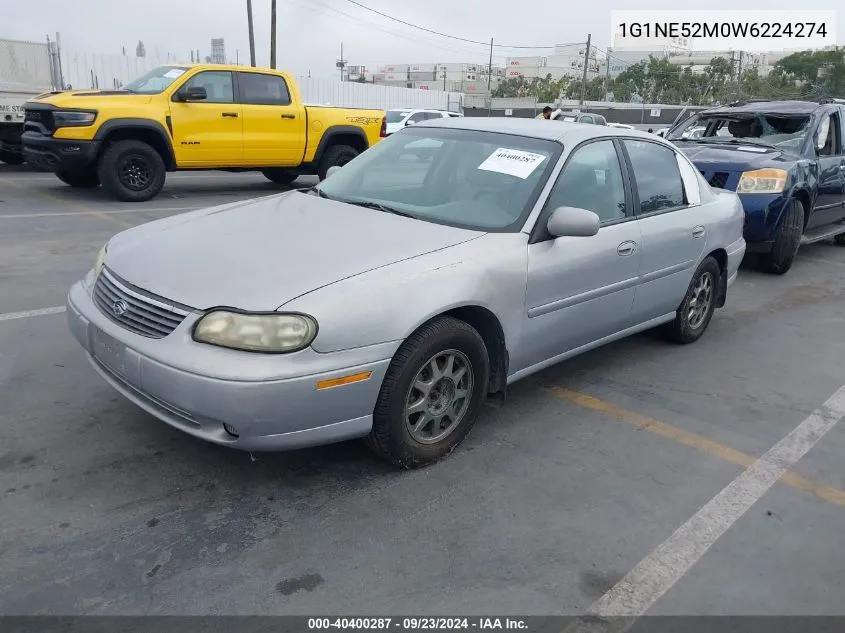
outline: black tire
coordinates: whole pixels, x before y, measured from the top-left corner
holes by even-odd
[[[81,188],[94,188],[100,186],[100,181],[96,171],[92,169],[78,172],[60,171],[54,172],[58,179],[72,187]]]
[[[319,164],[318,173],[319,180],[322,181],[327,177],[327,173],[330,168],[334,166],[343,166],[359,155],[359,151],[352,147],[347,145],[335,145],[326,149]]]
[[[15,153],[8,151],[0,151],[0,162],[15,166],[23,164],[25,160],[23,155]]]
[[[711,320],[717,304],[722,272],[718,263],[712,256],[708,256],[699,266],[695,272],[683,301],[677,311],[675,319],[665,327],[665,334],[670,341],[680,344],[687,344],[697,341],[705,332]],[[705,284],[709,282],[709,296],[705,299]],[[698,303],[706,299],[706,306]]]
[[[266,169],[262,171],[263,175],[269,180],[280,185],[288,185],[294,182],[300,175],[285,168],[274,168],[272,169]]]
[[[484,341],[476,330],[464,322],[450,317],[437,317],[424,325],[408,338],[396,353],[386,373],[374,411],[372,431],[366,439],[367,444],[378,456],[394,465],[412,469],[447,457],[466,436],[474,424],[485,399],[489,378],[489,359]],[[435,380],[430,370],[432,360],[442,370],[447,366],[445,362],[447,354],[453,357],[453,369],[467,365],[469,370],[455,382],[451,380]],[[457,418],[443,430],[443,422],[449,419],[448,415],[438,423],[430,417],[415,434],[409,427],[413,423],[419,424],[431,413],[442,416],[445,411]],[[418,376],[430,377],[429,397],[413,386]],[[407,415],[406,405],[413,396],[426,405],[424,410]],[[451,398],[459,389],[467,389],[467,398]],[[425,437],[425,429],[430,427],[429,439]],[[457,414],[451,409],[458,404]],[[437,432],[444,434],[437,440]]]
[[[804,207],[799,200],[791,199],[781,219],[772,249],[769,253],[761,254],[758,259],[758,268],[764,272],[780,275],[785,274],[792,267],[799,248],[804,226]]]
[[[166,168],[163,159],[153,147],[144,142],[133,140],[123,140],[109,145],[100,158],[98,168],[98,175],[103,187],[112,197],[125,202],[142,202],[154,198],[161,190],[165,182]]]

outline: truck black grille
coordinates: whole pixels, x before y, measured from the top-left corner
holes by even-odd
[[[50,109],[26,107],[24,113],[24,130],[38,132],[44,134],[51,134],[55,129],[54,117]]]
[[[143,294],[139,289],[131,289],[106,270],[103,270],[95,283],[93,297],[97,306],[103,314],[126,329],[149,338],[163,338],[172,332],[184,319],[190,311]]]

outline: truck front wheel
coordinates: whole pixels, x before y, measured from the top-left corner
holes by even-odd
[[[105,190],[116,199],[126,202],[142,202],[154,198],[162,189],[165,181],[166,169],[163,159],[153,147],[144,142],[133,140],[123,140],[109,145],[100,158],[98,168],[99,178]]]
[[[61,181],[73,187],[80,188],[94,188],[100,185],[100,181],[95,169],[83,171],[58,171],[54,173]]]
[[[793,198],[789,202],[779,224],[771,252],[760,255],[758,262],[758,268],[764,272],[781,275],[786,273],[792,266],[800,245],[804,223],[804,206],[799,200]]]
[[[352,147],[347,145],[334,145],[326,150],[320,162],[318,170],[318,176],[320,181],[324,180],[327,176],[328,170],[334,166],[343,166],[359,155],[359,151]]]
[[[294,182],[300,175],[285,168],[272,168],[263,170],[262,172],[265,177],[272,182],[281,185],[288,185]]]

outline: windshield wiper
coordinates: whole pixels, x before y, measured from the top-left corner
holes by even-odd
[[[757,136],[753,140],[745,140],[741,138],[723,138],[717,142],[721,143],[739,145],[756,145],[773,148],[776,146],[759,140]]]
[[[413,218],[414,216],[408,213],[384,204],[372,201],[362,201],[344,200],[338,199],[338,201],[362,207],[381,211],[404,217]]]
[[[330,196],[318,188],[319,187],[314,186],[306,189],[298,189],[300,192],[308,194],[315,194],[319,197],[326,199],[334,200]]]

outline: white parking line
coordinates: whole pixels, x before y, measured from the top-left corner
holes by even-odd
[[[124,214],[150,212],[173,212],[195,210],[201,207],[169,207],[165,208],[151,207],[147,208],[137,208],[121,210],[103,211],[99,211],[100,214],[112,215],[113,214]],[[51,213],[4,214],[0,214],[0,219],[18,219],[48,217],[73,216],[79,216],[90,215],[90,213],[82,212],[53,212]]]
[[[0,321],[5,321],[32,317],[37,316],[62,313],[66,311],[66,306],[55,306],[51,307],[26,311],[6,313],[0,314]]]
[[[845,416],[845,385],[821,406],[707,503],[691,518],[639,563],[620,581],[591,606],[587,613],[601,618],[622,616],[620,620],[607,622],[611,627],[596,627],[590,622],[576,624],[566,631],[599,629],[616,631],[628,628],[638,616],[642,615],[701,559],[713,544],[828,432]]]

